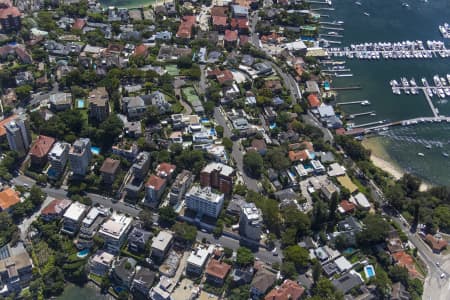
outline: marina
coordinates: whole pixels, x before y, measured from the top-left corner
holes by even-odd
[[[351,59],[355,58],[360,59],[377,60],[382,58],[385,59],[429,59],[437,57],[445,58],[450,57],[450,50],[446,49],[445,45],[442,41],[430,40],[423,42],[417,39],[417,41],[387,42],[353,44],[349,47],[339,48],[328,48],[327,51],[329,57],[345,57]]]

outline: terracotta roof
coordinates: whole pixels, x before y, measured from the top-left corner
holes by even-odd
[[[42,158],[46,156],[47,156],[51,149],[51,148],[55,142],[54,138],[42,135],[39,135],[32,147],[29,153],[30,155],[38,158]]]
[[[74,23],[72,27],[72,29],[74,29],[81,30],[86,24],[86,20],[78,18],[77,18]]]
[[[223,262],[219,262],[218,260],[212,259],[209,263],[206,269],[206,274],[217,278],[224,279],[227,275],[231,269],[231,266]]]
[[[223,84],[227,82],[227,81],[231,81],[235,78],[234,77],[231,71],[227,70],[223,70],[215,69],[216,70],[208,71],[208,76],[211,77],[216,77],[216,78],[220,84]]]
[[[171,176],[174,171],[175,171],[176,167],[177,166],[167,163],[164,162],[159,164],[156,169],[156,172],[158,176],[163,177]]]
[[[212,20],[213,25],[220,26],[226,26],[227,24],[227,17],[225,16],[214,16],[213,15]]]
[[[230,24],[232,28],[244,29],[248,29],[248,19],[246,18],[233,18]]]
[[[308,102],[310,106],[310,107],[315,108],[321,105],[321,102],[316,94],[310,94],[309,96],[308,94],[307,100],[308,98]]]
[[[1,210],[5,210],[16,204],[21,201],[20,200],[19,195],[16,191],[11,188],[8,188],[0,192],[0,206]]]
[[[101,173],[114,174],[115,174],[120,164],[120,162],[119,160],[115,160],[110,158],[106,158],[101,167],[100,170]]]
[[[298,151],[294,151],[290,150],[288,154],[289,158],[292,162],[297,161],[303,161],[309,159],[309,155],[307,151],[305,150]]]
[[[355,204],[352,203],[347,200],[342,200],[340,203],[340,207],[342,207],[342,208],[346,213],[354,211],[356,207]]]
[[[136,47],[134,52],[134,56],[146,56],[147,54],[147,46],[146,46],[142,44]]]
[[[49,203],[41,212],[41,215],[48,215],[61,214],[65,211],[64,210],[68,208],[72,202],[71,200],[66,199],[60,200],[62,199],[56,199]]]
[[[345,133],[345,128],[339,128],[335,130],[336,135],[344,135]]]
[[[434,235],[428,234],[427,234],[425,238],[425,239],[433,250],[436,251],[442,251],[447,246],[447,242],[443,239],[438,239],[433,236]]]
[[[5,19],[9,17],[10,16],[16,17],[20,17],[21,15],[21,13],[17,7],[8,7],[10,8],[2,9],[0,11],[0,19]]]
[[[211,16],[219,16],[226,17],[228,13],[228,7],[224,6],[215,6],[211,8]]]
[[[237,31],[227,30],[225,32],[224,41],[229,42],[233,42],[237,41],[238,36],[238,32]]]
[[[186,38],[191,38],[192,31],[192,27],[195,25],[196,21],[196,17],[194,16],[184,16],[176,34],[177,37]]]
[[[0,121],[0,137],[6,135],[6,129],[3,127],[11,121],[16,119],[17,117],[17,115],[13,115],[9,117]]]
[[[299,285],[295,282],[291,280],[285,280],[281,286],[277,288],[272,289],[269,293],[264,299],[267,300],[298,300],[303,294],[305,290],[302,286]]]
[[[146,186],[151,188],[155,190],[159,190],[163,187],[166,182],[166,179],[161,178],[155,175],[151,175],[148,181],[147,182]]]
[[[399,266],[404,267],[408,270],[409,274],[414,277],[418,275],[419,274],[415,268],[414,261],[414,260],[410,255],[403,251],[393,253],[392,256]]]

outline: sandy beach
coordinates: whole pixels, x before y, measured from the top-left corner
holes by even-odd
[[[391,175],[391,176],[397,180],[401,178],[406,172],[399,166],[393,162],[391,158],[384,148],[382,144],[375,138],[367,138],[369,139],[364,139],[362,143],[365,148],[371,150],[371,155],[370,159],[375,166],[385,171]],[[420,187],[420,191],[424,191],[428,190],[431,186],[430,184],[422,182]]]

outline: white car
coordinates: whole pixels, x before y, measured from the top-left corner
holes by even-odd
[[[446,277],[445,273],[442,273],[440,276],[441,280],[442,279]]]

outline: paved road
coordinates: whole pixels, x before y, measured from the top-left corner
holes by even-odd
[[[248,189],[258,192],[261,191],[257,180],[249,177],[245,174],[243,166],[243,156],[244,154],[242,148],[239,141],[234,141],[231,155],[235,162],[240,174],[242,177],[244,182]],[[231,126],[224,115],[223,109],[220,107],[216,107],[214,111],[214,118],[217,123],[224,128],[224,136],[229,138],[233,135],[230,127]]]
[[[401,228],[408,237],[409,241],[417,248],[419,256],[426,265],[428,272],[424,284],[424,291],[422,299],[443,300],[448,300],[450,293],[450,257],[436,254],[431,251],[428,245],[421,239],[417,233],[411,232],[406,222],[402,216],[396,217],[392,215],[392,218]],[[441,274],[445,274],[445,278],[440,278]]]
[[[212,234],[198,231],[197,236],[197,241],[202,241],[204,238],[212,244],[219,244],[223,247],[229,248],[235,251],[240,247],[239,241],[226,236],[222,236],[216,239]],[[277,263],[281,263],[282,259],[281,253],[277,256],[274,256],[272,252],[267,250],[263,248],[259,248],[257,252],[254,252],[254,257],[266,263],[270,264]],[[280,252],[278,249],[277,248],[277,252]]]
[[[103,196],[97,194],[87,193],[86,195],[91,199],[94,205],[99,204],[105,207],[112,208],[117,211],[122,212],[134,217],[138,215],[141,210],[140,208],[136,208],[126,203],[122,202],[113,203],[110,199]],[[46,187],[41,189],[49,196],[55,198],[68,198],[67,192],[62,189],[58,189],[50,187]],[[25,185],[32,186],[35,182],[30,178],[23,175],[20,175],[13,179],[14,184],[21,186]]]
[[[322,132],[324,136],[324,141],[332,143],[334,139],[334,137],[328,128],[323,127],[321,123],[312,115],[310,111],[308,111],[308,114],[302,116],[303,121],[308,124],[319,128]]]

